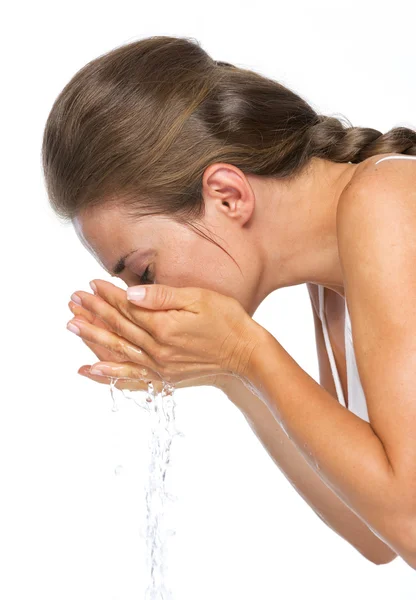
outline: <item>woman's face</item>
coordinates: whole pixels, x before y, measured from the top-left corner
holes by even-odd
[[[226,211],[215,209],[215,202],[204,216],[202,231],[226,249],[238,264],[242,271],[225,251],[187,227],[165,217],[145,217],[135,222],[128,218],[119,207],[92,207],[73,220],[74,227],[79,238],[85,247],[110,274],[123,280],[128,287],[144,283],[154,283],[177,287],[197,287],[210,289],[237,299],[251,316],[263,299],[260,281],[262,269],[261,255],[241,220],[227,217]],[[119,272],[116,268],[118,261],[126,255],[124,269]]]

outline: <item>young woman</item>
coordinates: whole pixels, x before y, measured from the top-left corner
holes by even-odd
[[[416,404],[414,394],[416,383],[416,289],[414,271],[416,260],[416,131],[402,126],[383,134],[375,129],[349,126],[334,117],[320,115],[296,93],[258,73],[213,60],[194,40],[159,36],[124,45],[86,64],[56,98],[46,124],[42,149],[46,188],[56,216],[72,223],[83,245],[111,275],[120,277],[129,287],[128,292],[103,280],[94,280],[96,294],[77,291],[69,305],[76,318],[68,325],[98,356],[97,371],[84,367],[78,372],[98,382],[109,383],[109,376],[120,378],[116,387],[147,389],[146,381],[168,382],[177,387],[212,384],[222,389],[241,410],[280,469],[321,518],[372,562],[380,564],[399,556],[416,569]],[[273,290],[306,282],[313,307],[320,369],[320,385],[301,368],[271,334],[251,319],[257,307]],[[147,293],[140,301],[137,292]]]

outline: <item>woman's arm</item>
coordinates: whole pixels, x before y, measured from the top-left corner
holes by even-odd
[[[370,530],[364,522],[348,508],[344,502],[329,488],[308,464],[299,452],[295,445],[287,436],[265,403],[255,395],[238,379],[234,377],[223,378],[220,388],[241,411],[252,429],[275,463],[291,484],[311,507],[321,520],[358,550],[362,555],[375,564],[386,564],[396,558],[397,554],[374,534]]]
[[[265,403],[283,429],[292,439],[297,449],[312,468],[337,496],[410,566],[416,569],[416,526],[407,501],[409,494],[405,488],[406,482],[397,479],[391,469],[382,443],[373,430],[370,424],[361,419],[334,400],[333,396],[308,375],[267,330],[259,326],[255,333],[251,332],[250,356],[241,365],[237,374],[248,388]],[[252,335],[256,335],[256,346],[253,342]]]

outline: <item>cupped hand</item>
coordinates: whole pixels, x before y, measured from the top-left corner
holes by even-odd
[[[108,383],[110,377],[119,377],[116,386],[131,389],[147,389],[147,382],[168,382],[178,387],[197,385],[216,385],[220,388],[224,380],[244,372],[244,365],[257,342],[256,334],[258,326],[235,299],[201,288],[175,288],[159,285],[148,286],[146,299],[140,303],[128,299],[125,291],[104,280],[93,280],[97,287],[97,293],[93,295],[82,291],[75,293],[82,300],[82,307],[72,302],[68,304],[76,318],[70,322],[78,325],[81,331],[80,336],[101,361],[94,366],[107,371],[104,376],[87,373],[87,369],[81,368],[78,372],[100,382]]]
[[[122,360],[110,350],[81,338],[82,342],[93,352],[100,362],[81,366],[77,373],[98,383],[107,385],[116,378],[115,387],[122,390],[137,391],[148,391],[148,382],[151,382],[156,393],[160,393],[164,385],[159,376],[148,368],[144,374],[144,368],[139,364]],[[200,386],[213,386],[223,390],[233,377],[224,374],[208,375],[193,379],[188,379],[176,385],[177,388]],[[70,301],[68,305],[71,311],[77,319],[109,331],[108,325],[92,313],[74,302]],[[93,367],[100,368],[112,368],[112,375],[97,375],[90,372]]]

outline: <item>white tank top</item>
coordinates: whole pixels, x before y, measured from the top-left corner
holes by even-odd
[[[348,400],[348,410],[349,410],[364,420],[369,422],[369,418],[367,409],[367,405],[357,367],[352,336],[351,322],[346,299],[345,301],[345,324],[344,328],[345,342],[345,349],[347,380]],[[324,286],[318,284],[319,302],[319,314],[323,328],[323,333],[326,347],[334,380],[339,403],[345,407],[346,405],[329,337],[324,310]],[[411,159],[416,160],[416,156],[397,155],[380,158],[375,164],[388,159]]]

